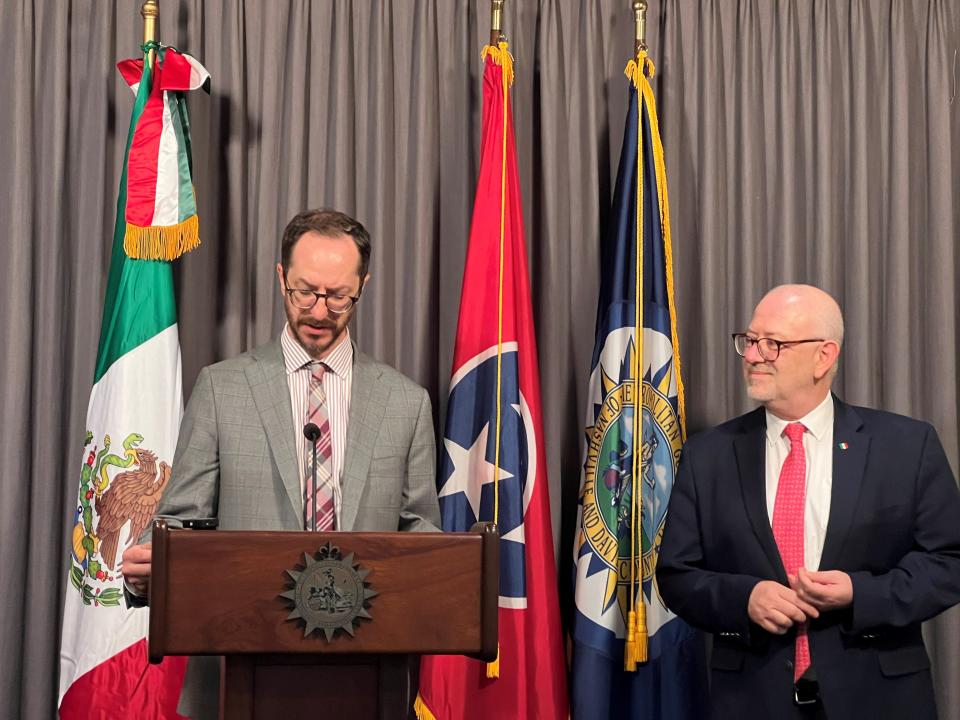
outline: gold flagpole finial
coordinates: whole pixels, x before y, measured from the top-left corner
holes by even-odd
[[[646,35],[646,25],[648,4],[646,0],[632,0],[631,5],[634,13],[635,25],[635,39],[634,54],[635,58],[639,58],[641,52],[647,50]]]
[[[490,45],[496,47],[503,38],[502,26],[503,16],[503,11],[505,0],[491,0],[491,20]]]
[[[143,18],[144,36],[144,44],[156,41],[158,38],[157,26],[159,17],[159,7],[158,0],[144,0],[141,9],[141,14]],[[152,66],[156,56],[156,51],[152,48],[148,53],[147,63]]]

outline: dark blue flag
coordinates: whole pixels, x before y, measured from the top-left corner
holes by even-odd
[[[616,718],[697,718],[706,716],[704,638],[670,612],[659,598],[654,575],[669,499],[685,434],[684,405],[674,304],[672,262],[665,169],[653,93],[645,70],[652,76],[653,64],[644,55],[628,64],[629,106],[608,231],[602,239],[600,292],[585,424],[586,439],[574,557],[576,567],[572,704],[573,720]]]

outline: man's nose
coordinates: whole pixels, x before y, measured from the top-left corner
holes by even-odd
[[[751,364],[759,364],[765,362],[765,359],[760,355],[758,343],[752,343],[747,345],[747,347],[743,357],[745,361]]]
[[[329,315],[329,311],[327,307],[325,298],[318,298],[316,303],[308,310],[308,314],[317,319],[324,319]]]

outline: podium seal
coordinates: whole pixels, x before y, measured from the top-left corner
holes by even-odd
[[[353,636],[355,630],[354,623],[360,618],[371,619],[368,611],[371,599],[379,593],[370,589],[365,579],[370,571],[363,569],[355,562],[353,552],[343,558],[339,548],[329,542],[313,554],[304,553],[303,566],[285,571],[290,579],[287,590],[278,596],[288,601],[292,611],[285,620],[303,622],[305,638],[315,631],[322,632],[328,642],[332,640],[338,630]]]

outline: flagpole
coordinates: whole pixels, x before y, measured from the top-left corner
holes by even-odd
[[[647,50],[646,37],[646,30],[647,12],[648,4],[646,0],[632,0],[631,5],[634,13],[635,25],[635,34],[634,55],[637,59],[641,52]]]
[[[648,637],[645,600],[643,594],[642,539],[642,515],[643,501],[641,480],[646,462],[642,455],[644,346],[643,289],[644,230],[643,163],[643,95],[641,86],[646,58],[646,0],[631,0],[635,23],[634,59],[628,64],[627,72],[631,73],[631,65],[636,67],[633,80],[637,94],[636,241],[634,338],[635,342],[634,360],[632,371],[634,398],[634,411],[631,444],[631,534],[629,609],[627,615],[624,655],[624,669],[629,672],[635,672],[638,664],[648,661]]]
[[[503,11],[505,0],[491,0],[491,20],[490,43],[491,47],[497,47],[499,43],[503,38],[502,27]]]
[[[143,29],[144,45],[157,41],[157,25],[159,17],[159,5],[158,0],[144,0],[141,9],[141,15],[143,19]],[[149,66],[153,66],[156,54],[156,50],[152,48],[148,51],[147,58],[147,62]]]

